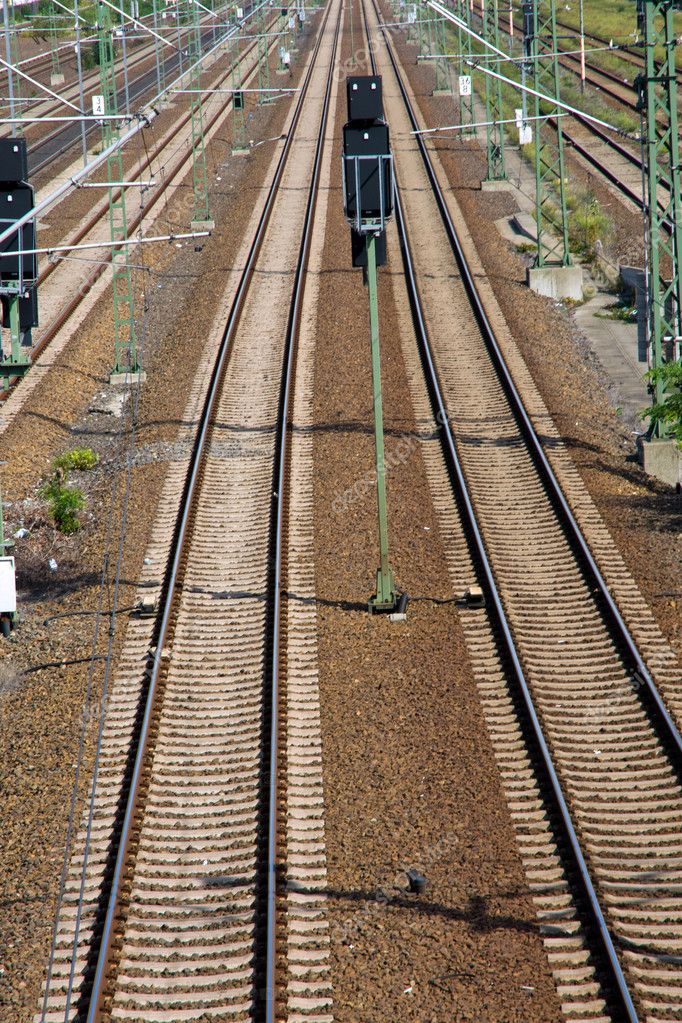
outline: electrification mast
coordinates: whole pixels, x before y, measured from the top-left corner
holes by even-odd
[[[209,205],[201,85],[201,22],[199,5],[193,0],[189,0],[191,8],[190,14],[192,21],[189,33],[189,60],[190,68],[189,83],[191,103],[192,160],[193,172],[194,207],[191,223],[193,228],[204,229],[211,229],[215,226],[211,218]]]
[[[560,75],[557,42],[556,0],[523,0],[524,30],[526,51],[530,57],[532,86],[536,93],[534,106],[535,122],[536,219],[537,225],[537,249],[536,266],[569,266],[571,262],[569,249],[568,216],[566,200],[566,177],[564,161],[564,147],[560,108],[556,104],[540,100],[538,93],[560,100]],[[554,117],[556,121],[556,138],[547,137],[542,139],[541,118]]]
[[[682,251],[682,210],[677,96],[675,12],[682,9],[682,0],[637,0],[638,25],[644,36],[645,71],[637,80],[642,128],[645,217],[648,256],[647,277],[648,335],[648,363],[653,371],[668,363],[682,358],[682,283],[680,273],[680,259]],[[655,376],[651,386],[653,401],[660,404],[666,398],[666,384]],[[658,422],[652,425],[652,435],[663,439],[667,434],[666,423]]]
[[[458,25],[458,52],[459,58],[458,77],[459,117],[461,125],[473,125],[475,120],[474,109],[474,102],[471,72],[471,62],[473,53],[472,38],[469,30],[471,26],[471,10],[468,0],[458,0],[456,11],[460,21],[466,24],[467,30]],[[475,129],[468,127],[462,130],[462,135],[475,134]]]
[[[506,180],[504,128],[503,124],[502,85],[501,80],[485,74],[485,86],[487,153],[487,181],[499,181]],[[499,7],[498,0],[486,0],[483,16],[483,34],[488,43],[494,47],[495,51],[499,50]]]
[[[112,257],[115,355],[112,378],[122,373],[126,379],[141,372],[138,362],[136,333],[134,315],[134,301],[131,268],[128,259],[128,239],[125,190],[123,186],[123,164],[120,148],[116,148],[107,158],[107,174],[109,183],[119,183],[119,187],[109,184],[109,214]],[[103,147],[108,149],[118,132],[117,121],[108,118],[118,113],[118,104],[115,74],[113,33],[110,11],[107,5],[98,0],[97,9],[99,44],[101,98],[97,96],[104,119],[102,123]]]

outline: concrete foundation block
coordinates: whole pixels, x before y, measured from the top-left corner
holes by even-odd
[[[211,231],[215,229],[215,224],[214,220],[210,219],[211,220],[191,220],[191,228],[196,231]]]
[[[656,439],[648,440],[641,437],[638,442],[640,461],[646,473],[676,488],[682,485],[682,450],[676,440]]]
[[[250,150],[248,146],[242,147],[234,147],[231,151],[231,155],[236,156],[246,156],[249,154]]]
[[[527,285],[537,293],[557,300],[568,299],[580,302],[583,298],[583,276],[582,267],[540,267],[529,269],[527,273]]]
[[[50,84],[52,88],[65,85],[65,76],[61,72],[56,74],[50,74]]]
[[[505,180],[483,180],[480,187],[482,192],[498,192],[511,190],[513,187],[509,181]]]
[[[113,386],[131,386],[140,383],[145,383],[147,378],[146,371],[141,370],[137,372],[130,372],[112,373],[109,377],[109,384]]]
[[[435,89],[431,92],[433,97],[446,96],[452,96],[453,94],[452,89],[447,88],[443,89]]]

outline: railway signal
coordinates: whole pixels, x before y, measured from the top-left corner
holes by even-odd
[[[376,591],[369,601],[369,611],[393,612],[404,609],[405,599],[396,588],[394,574],[389,561],[388,526],[386,491],[377,284],[377,266],[386,262],[385,228],[393,207],[393,168],[388,127],[384,119],[380,76],[353,76],[347,78],[348,121],[343,129],[343,177],[344,211],[351,228],[353,265],[362,267],[368,288],[371,343],[376,475],[380,561],[376,576]]]
[[[2,305],[2,325],[10,330],[10,355],[4,359],[0,351],[0,379],[6,387],[12,377],[22,376],[31,365],[29,354],[32,343],[31,330],[38,323],[36,290],[37,270],[37,256],[25,250],[35,250],[35,219],[30,219],[0,245],[0,297]],[[18,137],[0,138],[0,227],[3,231],[32,210],[35,204],[33,188],[28,183],[28,160],[26,139]]]
[[[674,22],[675,11],[682,10],[682,0],[637,0],[638,27],[644,38],[645,70],[637,79],[642,126],[645,219],[647,251],[648,364],[651,370],[660,371],[665,365],[682,359],[682,283],[680,265],[682,254],[682,210],[680,158],[676,56],[677,41]],[[654,404],[661,404],[669,394],[660,373],[654,373],[651,389]],[[669,435],[666,423],[660,421],[652,423],[651,438],[664,439]]]

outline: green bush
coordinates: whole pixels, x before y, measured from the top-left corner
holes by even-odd
[[[44,484],[40,490],[40,496],[48,502],[50,512],[58,529],[65,534],[75,533],[80,527],[80,522],[77,513],[85,507],[85,496],[79,488],[67,486],[60,475],[56,474],[53,478]]]
[[[81,447],[77,447],[69,451],[62,453],[53,460],[53,467],[56,471],[60,469],[66,474],[70,470],[87,471],[92,469],[99,463],[99,455],[94,452],[91,448]]]
[[[670,435],[682,443],[682,361],[673,361],[651,371],[647,374],[648,379],[653,383],[663,382],[669,392],[663,401],[659,403],[655,403],[643,410],[643,414],[647,416],[653,425],[659,423],[668,427]]]
[[[574,197],[570,205],[569,224],[569,235],[575,247],[586,254],[591,255],[597,240],[606,241],[611,233],[612,225],[608,215],[604,212],[595,196],[588,190]]]

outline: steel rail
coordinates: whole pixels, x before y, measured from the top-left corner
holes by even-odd
[[[611,40],[588,31],[584,32],[585,40],[590,40],[601,44],[606,49],[618,56],[626,63],[633,64],[642,69],[645,65],[642,57],[635,47],[628,44],[617,44],[617,47],[610,47]],[[568,30],[572,38],[579,39],[580,35],[578,28],[557,19],[557,27]],[[522,35],[523,25],[515,20],[514,25]],[[598,68],[600,74],[614,75],[615,73]],[[678,82],[682,82],[682,72],[677,71]],[[504,28],[508,36],[508,21]]]
[[[612,170],[602,161],[591,153],[587,147],[578,141],[570,134],[570,130],[564,127],[563,132],[566,143],[588,162],[608,181],[612,184],[627,198],[642,211],[646,210],[647,206],[640,193],[633,190]],[[574,118],[620,155],[642,171],[642,160],[615,140],[610,138],[601,128],[578,116]],[[672,234],[673,228],[672,220],[665,218],[662,222],[662,226],[668,234]],[[556,126],[556,119],[549,116],[548,121],[552,126]],[[666,207],[659,200],[659,208],[662,212]]]
[[[462,275],[463,281],[478,323],[515,414],[524,437],[547,488],[561,514],[567,533],[580,554],[598,590],[611,617],[613,625],[643,683],[643,689],[648,693],[682,765],[682,736],[674,723],[625,623],[567,501],[525,407],[502,353],[470,270],[422,135],[415,135],[448,237]],[[384,31],[388,51],[414,130],[419,127],[398,69],[391,45]]]
[[[45,156],[30,166],[30,174],[36,174],[69,151],[81,138],[79,128],[72,126],[59,128],[34,142],[28,151],[29,159],[43,149],[49,149]],[[145,96],[156,83],[156,72],[154,64],[151,64],[129,83],[129,96],[132,101]],[[180,55],[176,52],[164,61],[164,75],[172,73],[176,68],[180,70]],[[128,63],[128,68],[153,61],[154,52],[135,54],[135,60]],[[240,23],[236,21],[234,25],[224,36],[219,45],[228,40],[238,29]],[[62,135],[72,135],[62,145],[55,149],[48,148]],[[202,56],[210,52],[210,45],[208,50],[203,51],[203,39],[211,36],[211,30],[202,30]],[[97,123],[91,123],[86,128],[86,137],[97,130]],[[247,20],[253,12],[253,5],[251,5],[243,21]],[[120,102],[124,97],[123,89],[117,94]],[[191,28],[183,27],[183,36],[185,31],[190,32]]]
[[[644,63],[641,55],[634,46],[626,44],[620,44],[615,52],[620,55],[626,54],[623,58],[626,62],[634,64],[643,69]],[[585,38],[595,41],[606,46],[610,44],[610,40],[590,32],[585,31]],[[557,26],[569,30],[573,37],[579,38],[579,30],[557,19]],[[677,71],[677,76],[678,82],[682,82],[682,72]],[[641,47],[643,50],[643,43]]]
[[[187,547],[193,510],[200,487],[200,482],[211,424],[218,401],[221,383],[232,351],[232,343],[288,158],[307,94],[330,11],[328,3],[318,37],[297,101],[289,131],[277,165],[230,311],[208,386],[207,396],[200,416],[197,434],[191,454],[163,588],[163,601],[158,613],[155,634],[156,641],[141,725],[135,741],[136,751],[118,843],[115,865],[109,889],[106,912],[100,940],[96,969],[88,998],[86,1023],[100,1023],[104,1006],[105,990],[114,937],[114,928],[120,906],[121,891],[132,838],[134,820],[138,809],[145,761],[150,742],[151,728],[159,687],[162,653],[171,630],[171,620],[178,584],[182,574],[181,563]],[[330,64],[330,77],[334,67]]]
[[[565,141],[588,162],[608,181],[641,210],[645,210],[646,206],[640,194],[632,189],[613,171],[603,162],[593,155],[586,146],[574,139],[570,134],[570,129],[563,127]],[[592,121],[578,114],[571,114],[573,118],[626,160],[642,170],[642,160],[624,145],[611,137],[601,128]],[[614,73],[588,61],[585,66],[594,73],[600,75],[623,87],[635,92],[634,86],[624,82]],[[622,106],[637,111],[636,103],[628,101],[602,85],[598,87],[603,94],[607,95]],[[577,62],[579,58],[559,52],[560,59]],[[672,235],[672,222],[668,219],[664,219],[663,228]],[[576,75],[580,72],[567,64],[561,64],[565,69]],[[556,127],[556,118],[550,116],[546,119],[551,126]],[[499,18],[500,27],[507,31],[501,17]],[[678,73],[678,80],[682,80],[682,74]],[[599,37],[589,37],[601,41]],[[590,84],[597,84],[587,79]]]
[[[457,451],[429,340],[411,258],[399,189],[396,187],[396,215],[410,303],[426,377],[445,455],[469,532],[498,627],[524,703],[578,871],[593,925],[600,938],[622,1009],[630,1023],[637,1023],[639,1017],[585,858],[563,789],[523,670],[511,627],[507,617]],[[621,652],[627,652],[649,697],[647,708],[655,726],[679,757],[675,765],[679,773],[682,739],[645,665],[574,517],[529,418],[500,349],[468,265],[423,138],[417,134],[417,140],[428,177],[475,316],[522,433],[573,549],[599,591],[610,624],[620,642]],[[419,127],[387,33],[382,27],[384,41],[408,115],[414,129]],[[373,70],[376,65],[363,2],[363,9]],[[371,0],[378,15],[376,0]]]
[[[275,985],[277,944],[276,940],[277,828],[279,659],[283,548],[283,522],[288,462],[287,451],[289,438],[288,420],[295,347],[297,338],[315,213],[318,195],[318,186],[334,78],[335,64],[341,21],[342,5],[339,5],[339,12],[329,65],[326,88],[314,160],[310,189],[308,197],[285,339],[285,362],[282,381],[278,417],[279,442],[277,446],[274,477],[276,481],[273,495],[272,518],[274,526],[270,533],[275,539],[272,591],[274,599],[272,616],[271,703],[271,734],[269,769],[268,817],[266,958],[265,1023],[276,1023],[276,992]]]
[[[85,283],[69,300],[45,329],[39,340],[31,349],[29,356],[31,363],[35,362],[52,341],[112,262],[112,247],[110,242],[104,241],[101,246],[106,252]],[[164,180],[151,194],[143,210],[135,214],[129,224],[129,235],[139,228],[145,218],[163,197],[168,188],[178,176],[184,172],[186,161],[179,164],[167,174]],[[102,214],[93,214],[71,238],[71,242],[78,244],[93,229],[106,213],[106,208]],[[143,173],[169,144],[161,142],[144,160],[138,172]],[[217,111],[205,125],[206,135],[226,113],[232,101],[228,101],[222,109]],[[42,285],[56,269],[59,263],[51,262],[40,272],[37,285]],[[236,63],[243,63],[256,47],[255,41],[237,56]],[[22,378],[16,378],[15,383],[0,393],[0,404],[7,399]],[[188,112],[176,123],[176,132],[187,125],[191,116]],[[231,75],[234,64],[230,66],[218,80],[223,81]],[[245,81],[255,73],[256,65],[246,72]],[[269,48],[270,55],[277,45],[276,39]],[[115,190],[114,196],[120,195],[120,190]]]

